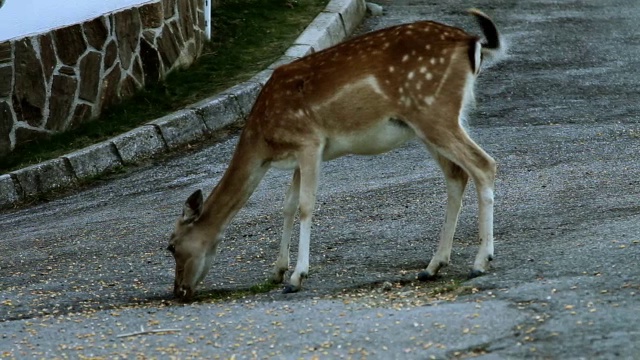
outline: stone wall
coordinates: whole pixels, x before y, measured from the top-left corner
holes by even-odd
[[[108,14],[83,23],[65,27],[45,33],[0,43],[0,157],[10,153],[17,145],[58,132],[70,129],[99,115],[105,108],[134,93],[137,89],[161,79],[173,69],[191,64],[201,52],[205,39],[204,0],[158,0],[158,1]]]

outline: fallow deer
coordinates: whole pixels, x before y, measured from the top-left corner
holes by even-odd
[[[284,228],[272,280],[280,283],[289,267],[289,248],[295,214],[299,208],[300,234],[296,267],[284,292],[297,292],[308,273],[311,226],[321,163],[347,154],[372,155],[395,149],[417,136],[435,159],[445,175],[447,192],[447,207],[438,247],[427,268],[417,275],[422,281],[434,278],[441,267],[449,263],[454,233],[461,205],[461,199],[470,176],[475,181],[479,206],[479,235],[481,242],[470,276],[484,274],[494,253],[493,236],[493,217],[495,161],[470,138],[463,126],[464,110],[474,97],[474,83],[484,59],[501,57],[503,47],[497,28],[491,19],[479,10],[470,9],[484,33],[484,41],[457,28],[430,21],[421,21],[371,32],[302,58],[276,69],[260,93],[247,119],[231,161],[220,181],[204,201],[201,189],[196,191],[185,202],[182,214],[177,221],[168,248],[176,261],[174,295],[184,300],[192,300],[196,287],[208,272],[225,229],[256,188],[270,167],[293,170],[293,178],[284,200]]]

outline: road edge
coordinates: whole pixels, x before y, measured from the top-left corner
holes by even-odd
[[[0,175],[0,209],[11,208],[30,199],[37,198],[54,191],[67,190],[101,176],[106,175],[121,167],[135,165],[157,155],[171,152],[188,144],[207,139],[216,131],[247,117],[260,91],[276,67],[293,61],[309,54],[337,44],[353,33],[365,17],[367,9],[365,0],[331,0],[322,12],[318,14],[282,56],[274,63],[245,82],[238,84],[215,95],[170,114],[154,120],[113,138],[41,163]]]

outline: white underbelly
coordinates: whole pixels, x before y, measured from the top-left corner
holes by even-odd
[[[271,167],[282,170],[292,170],[297,168],[298,167],[298,163],[296,158],[293,154],[285,158],[276,161],[272,161],[270,165]]]
[[[326,134],[324,150],[322,156],[322,161],[328,161],[348,154],[363,155],[374,155],[384,153],[402,146],[408,141],[416,137],[414,130],[405,124],[397,120],[386,120],[379,122],[376,126],[360,131],[356,131],[345,134]],[[298,168],[298,163],[294,152],[287,156],[272,162],[271,166],[275,168],[288,170]]]
[[[327,138],[323,155],[323,160],[326,161],[348,154],[365,155],[374,155],[384,153],[404,145],[407,141],[412,139],[416,136],[414,130],[405,124],[397,120],[387,120],[381,122],[375,126],[362,131],[354,132],[347,134],[334,135]]]

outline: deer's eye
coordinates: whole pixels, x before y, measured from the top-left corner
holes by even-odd
[[[175,254],[175,245],[171,244],[169,246],[168,244],[167,250],[173,254]]]

